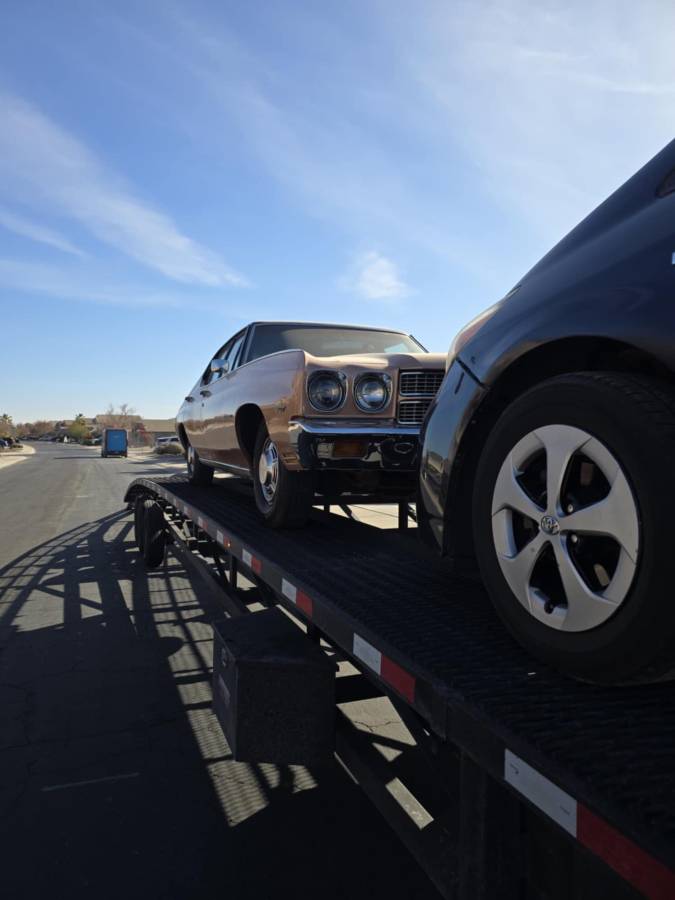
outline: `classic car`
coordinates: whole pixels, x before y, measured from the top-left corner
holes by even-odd
[[[476,563],[498,613],[518,640],[540,658],[586,681],[621,682],[675,678],[675,605],[673,601],[673,510],[675,502],[675,309],[675,144],[674,140],[577,226],[501,300],[467,325],[453,341],[447,361],[448,374],[426,419],[422,435],[419,519],[421,532],[435,548],[468,573]]]
[[[253,478],[255,503],[267,523],[276,528],[303,525],[314,502],[405,501],[415,497],[419,431],[425,415],[444,377],[444,355],[428,353],[411,335],[402,332],[365,327],[291,322],[255,322],[242,329],[218,350],[182,404],[176,418],[177,433],[186,453],[188,476],[192,484],[209,484],[216,468]]]

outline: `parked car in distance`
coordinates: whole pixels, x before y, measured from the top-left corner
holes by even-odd
[[[345,502],[350,499],[403,501],[414,498],[420,425],[444,375],[444,354],[430,354],[409,334],[392,330],[342,325],[284,322],[252,322],[217,350],[176,414],[177,432],[186,453],[189,478],[195,484],[209,484],[215,468],[252,477],[257,508],[271,527],[303,525],[314,502]]]
[[[111,456],[122,456],[127,457],[128,453],[128,437],[126,429],[118,428],[106,428],[103,433],[101,447],[101,457],[105,458]]]
[[[157,438],[155,442],[155,447],[160,447],[171,444],[175,443],[180,445],[180,441],[177,435],[171,436],[162,436]]]
[[[477,563],[497,611],[516,638],[538,657],[582,679],[617,682],[673,677],[675,664],[675,606],[673,602],[672,513],[675,503],[675,339],[675,140],[606,200],[553,249],[503,299],[461,330],[450,348],[446,377],[423,429],[418,514],[422,532],[432,545],[458,563]]]

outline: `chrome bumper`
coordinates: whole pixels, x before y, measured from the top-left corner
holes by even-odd
[[[289,422],[289,435],[292,443],[297,443],[298,437],[301,433],[318,436],[372,436],[376,437],[393,436],[419,436],[422,426],[405,426],[397,424],[394,419],[380,420],[370,420],[358,419],[354,420],[304,419],[296,419]]]
[[[302,469],[348,469],[355,470],[380,469],[396,471],[413,471],[416,467],[418,455],[420,427],[399,425],[393,420],[355,420],[300,419],[289,422],[289,442]],[[333,448],[340,438],[347,440],[351,438],[359,438],[364,446],[358,455],[345,456],[344,451],[333,453]]]

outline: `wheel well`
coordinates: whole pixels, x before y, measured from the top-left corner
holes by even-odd
[[[549,378],[578,371],[608,371],[649,375],[674,383],[673,373],[653,356],[625,343],[608,339],[588,338],[566,338],[540,346],[524,354],[502,372],[490,389],[463,437],[457,456],[456,470],[452,477],[457,488],[446,504],[449,525],[445,530],[448,540],[447,553],[460,559],[470,561],[469,568],[475,563],[472,527],[467,528],[466,523],[471,521],[473,485],[481,450],[494,424],[508,405],[530,388]]]
[[[177,434],[185,452],[187,453],[189,443],[186,432],[184,427],[181,423],[177,429]]]
[[[252,464],[257,434],[260,422],[264,420],[264,416],[260,408],[254,404],[246,404],[239,409],[236,414],[235,423],[236,432],[240,447],[246,457],[249,464]]]

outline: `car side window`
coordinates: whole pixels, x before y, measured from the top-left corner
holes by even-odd
[[[239,353],[245,337],[245,331],[236,336],[227,351],[225,358],[229,365],[229,371],[233,371],[237,366]]]
[[[209,361],[209,363],[202,377],[202,383],[205,385],[213,383],[220,377],[220,373],[214,372],[211,371],[211,360],[217,358],[223,358],[224,354],[226,354],[231,343],[229,342],[219,349]]]
[[[229,364],[229,371],[231,371],[236,367],[238,355],[244,340],[246,332],[244,331],[231,338],[225,345],[224,344],[212,358],[224,359]],[[218,380],[222,377],[223,372],[212,372],[210,368],[211,360],[202,377],[202,382],[204,385],[211,384]]]

